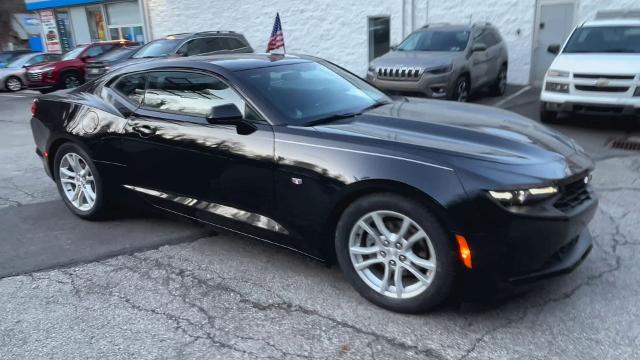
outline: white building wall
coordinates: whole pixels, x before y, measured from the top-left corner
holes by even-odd
[[[243,33],[257,52],[264,52],[272,27],[276,11],[280,13],[288,53],[302,53],[322,57],[341,65],[361,75],[365,74],[368,63],[368,16],[390,16],[391,44],[397,44],[414,29],[418,28],[428,22],[471,23],[485,21],[491,22],[498,28],[508,45],[510,58],[509,82],[515,84],[528,84],[530,79],[536,10],[537,0],[290,0],[145,0],[153,39],[173,33],[214,30],[233,30]],[[593,17],[598,10],[640,8],[640,0],[576,0],[576,24]]]
[[[363,76],[366,72],[368,61],[368,16],[390,16],[391,35],[391,44],[396,44],[412,31],[412,26],[418,27],[424,24],[426,17],[426,0],[224,0],[213,1],[209,0],[146,0],[152,31],[152,37],[157,38],[171,33],[212,30],[232,30],[242,32],[257,52],[264,52],[273,24],[276,12],[280,13],[284,34],[287,53],[301,53],[323,57]],[[411,6],[419,10],[412,11]]]

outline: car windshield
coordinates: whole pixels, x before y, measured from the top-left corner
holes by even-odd
[[[178,39],[160,39],[151,42],[144,46],[133,55],[132,58],[140,58],[157,57],[161,57],[166,56],[173,52],[179,41]]]
[[[76,58],[82,53],[85,48],[86,47],[76,47],[76,48],[64,54],[61,60],[71,60]]]
[[[324,65],[312,62],[306,62],[239,71],[236,73],[244,84],[264,100],[273,106],[283,120],[292,125],[308,125],[322,119],[358,113],[379,104],[391,102],[388,97],[356,76],[330,64]]]
[[[11,62],[7,64],[7,67],[12,68],[20,68],[32,58],[35,56],[33,54],[29,54],[27,55],[23,55],[17,58],[12,60]]]
[[[576,29],[567,43],[563,52],[566,53],[640,53],[640,26],[608,26],[604,27],[584,27]]]
[[[454,52],[463,51],[467,46],[471,32],[464,30],[466,31],[420,31],[412,34],[408,37],[398,46],[397,50],[402,51],[439,51]]]

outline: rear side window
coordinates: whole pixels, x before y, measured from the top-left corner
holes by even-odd
[[[217,78],[207,74],[173,71],[175,72],[153,72],[149,73],[148,87],[144,98],[143,107],[153,110],[203,117],[208,115],[214,105],[235,104],[242,113],[246,114],[247,106],[241,96],[225,83]]]
[[[486,29],[482,31],[475,37],[475,43],[478,44],[483,44],[488,47],[492,47],[498,43],[498,40],[492,31]]]
[[[247,44],[243,43],[243,42],[236,38],[228,37],[222,38],[222,40],[225,49],[229,50],[233,50],[245,48],[247,47]]]
[[[146,78],[147,78],[146,74],[134,74],[132,75],[125,76],[118,80],[113,87],[118,93],[127,98],[131,101],[137,105],[141,104],[145,94]]]

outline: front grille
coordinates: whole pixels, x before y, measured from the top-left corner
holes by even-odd
[[[591,199],[591,195],[589,192],[587,184],[585,182],[584,178],[581,179],[563,186],[561,188],[561,195],[559,199],[554,203],[554,207],[563,212],[567,212],[576,207]]]
[[[28,72],[26,75],[27,79],[30,80],[34,81],[42,79],[41,78],[41,73],[33,73]]]
[[[601,87],[589,85],[575,85],[576,89],[581,91],[598,92],[608,92],[621,93],[629,91],[629,87]]]
[[[574,78],[591,79],[599,79],[620,80],[633,80],[635,77],[635,75],[612,75],[590,74],[574,74]]]
[[[423,70],[419,68],[391,67],[379,67],[376,72],[378,78],[383,79],[395,80],[406,81],[417,81],[422,74]]]

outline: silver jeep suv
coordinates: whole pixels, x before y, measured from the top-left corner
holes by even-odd
[[[373,60],[370,64],[367,74],[367,80],[379,88],[393,93],[410,94],[418,94],[439,99],[447,99],[465,102],[473,91],[489,86],[494,95],[504,95],[507,83],[508,54],[506,45],[496,28],[488,23],[467,25],[434,24],[425,26],[413,32],[399,45],[386,54]]]

